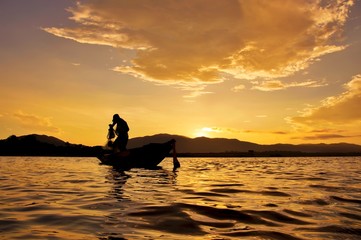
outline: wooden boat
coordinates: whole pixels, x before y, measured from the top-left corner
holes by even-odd
[[[174,168],[181,167],[176,157],[175,146],[175,140],[173,139],[164,143],[151,143],[138,148],[130,149],[122,152],[116,153],[105,153],[97,157],[103,163],[101,164],[110,165],[116,168],[121,169],[127,170],[133,168],[143,168],[152,169],[156,168],[159,163],[173,151],[173,160]]]

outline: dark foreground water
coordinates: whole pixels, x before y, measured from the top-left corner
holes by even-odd
[[[99,164],[96,158],[0,157],[0,239],[193,239],[361,239],[361,158],[188,158],[180,159],[182,167],[173,173],[171,159],[165,159],[160,170],[135,169],[124,173],[116,171],[110,167]]]

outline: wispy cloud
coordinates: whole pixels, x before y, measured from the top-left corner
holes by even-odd
[[[185,98],[193,98],[201,96],[207,94],[212,94],[212,92],[204,91],[192,91],[192,92],[188,94],[183,96]]]
[[[224,132],[228,130],[226,129],[225,129],[217,127],[205,127],[201,129],[203,130],[201,131],[210,132]]]
[[[263,131],[257,130],[247,129],[242,131],[245,133],[254,134],[268,134],[281,135],[285,135],[290,133],[286,131]]]
[[[121,0],[90,0],[79,1],[76,7],[69,9],[76,26],[43,28],[46,32],[82,43],[105,45],[120,48],[132,49],[138,53],[129,65],[119,65],[113,70],[139,77],[146,80],[160,82],[166,84],[177,84],[187,82],[196,82],[204,84],[225,81],[220,76],[224,73],[231,74],[234,78],[253,79],[260,77],[271,79],[287,76],[306,68],[322,55],[342,50],[346,47],[340,42],[342,29],[353,0],[337,1],[329,1],[293,0],[263,0],[259,1],[249,0],[236,1],[232,0],[203,0],[181,1],[168,0],[158,1],[136,0],[129,1]],[[272,89],[266,82],[264,89]]]
[[[232,88],[232,91],[237,92],[239,92],[245,89],[247,87],[245,85],[241,84],[239,85],[238,85]]]
[[[316,87],[327,86],[327,84],[325,81],[321,81],[309,80],[302,82],[298,82],[286,83],[279,80],[271,80],[267,81],[261,81],[263,82],[256,81],[252,81],[253,86],[252,89],[263,91],[272,91],[283,90],[288,88],[299,87]]]
[[[233,128],[215,127],[205,127],[201,129],[203,130],[202,131],[208,132],[221,133],[227,133],[238,134],[242,133],[255,134],[268,134],[281,135],[285,135],[290,133],[286,131],[264,131],[248,129],[237,129]]]
[[[329,140],[346,139],[360,137],[360,135],[355,133],[351,134],[345,130],[342,130],[334,128],[328,128],[324,129],[320,128],[321,129],[312,129],[309,131],[303,132],[304,135],[300,136],[293,137],[293,139],[299,139],[308,141],[309,140],[319,140],[317,141]]]
[[[290,118],[292,123],[309,125],[316,124],[340,124],[361,123],[361,111],[357,110],[361,107],[361,75],[355,75],[351,81],[344,85],[346,90],[342,94],[324,99],[318,107],[310,108],[305,109],[303,114],[301,116]]]
[[[51,119],[47,117],[43,117],[31,114],[25,113],[21,111],[16,111],[12,116],[19,122],[21,126],[27,129],[44,132],[55,133],[59,133],[60,129],[56,127],[51,123]]]
[[[350,136],[348,136],[337,134],[316,134],[314,135],[304,136],[299,138],[299,139],[306,140],[326,140],[337,139],[350,138]]]

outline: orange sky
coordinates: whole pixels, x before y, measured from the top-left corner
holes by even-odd
[[[73,143],[92,145],[102,145],[106,140],[107,129],[113,114],[117,113],[127,121],[130,128],[130,137],[167,133],[195,137],[200,136],[233,138],[262,144],[283,143],[326,143],[345,142],[361,144],[361,7],[361,2],[356,0],[331,1],[303,0],[221,0],[164,0],[160,1],[138,0],[100,0],[79,1],[59,0],[55,1],[41,0],[2,0],[0,4],[0,95],[0,138],[4,139],[13,134],[22,135],[33,133],[51,135]]]

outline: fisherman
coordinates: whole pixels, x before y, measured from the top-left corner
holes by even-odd
[[[129,136],[128,135],[129,128],[127,122],[123,119],[117,114],[114,114],[113,117],[112,124],[109,124],[109,133],[110,133],[114,126],[116,125],[115,133],[117,136],[117,137],[112,145],[113,147],[114,152],[121,152],[126,150],[126,144],[127,146]],[[109,134],[108,133],[108,137],[110,140],[109,135]],[[110,137],[114,137],[114,134],[113,136]]]

